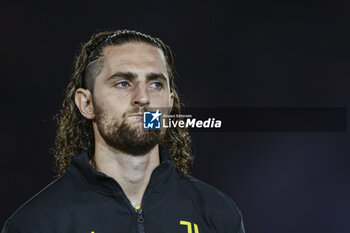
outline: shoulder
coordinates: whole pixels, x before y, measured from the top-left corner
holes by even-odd
[[[188,176],[184,179],[187,184],[188,193],[193,204],[201,213],[207,216],[214,222],[221,226],[224,232],[226,231],[223,229],[237,229],[236,232],[244,232],[243,223],[241,212],[234,201],[227,195],[219,190],[215,187],[204,182],[192,176]]]
[[[17,225],[18,226],[27,225],[31,225],[37,221],[38,222],[45,221],[49,218],[55,218],[55,213],[59,214],[61,209],[65,208],[67,204],[71,198],[71,194],[75,189],[80,188],[78,189],[84,188],[76,185],[76,184],[68,173],[67,173],[62,176],[56,179],[27,201],[14,212],[8,219],[5,224],[4,228],[11,228],[15,229]]]

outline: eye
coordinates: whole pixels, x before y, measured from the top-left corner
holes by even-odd
[[[150,84],[150,86],[157,89],[161,89],[163,85],[161,84],[163,83],[158,82],[154,82]]]
[[[128,82],[124,81],[120,82],[116,84],[117,87],[126,88],[130,86]]]

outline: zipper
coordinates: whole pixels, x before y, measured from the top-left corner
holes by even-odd
[[[135,209],[137,215],[138,229],[138,233],[145,233],[144,220],[142,208],[143,204],[147,194],[148,194],[150,186],[151,186],[152,178],[156,170],[160,169],[160,167],[163,167],[166,162],[162,162],[158,167],[154,169],[151,175],[151,177],[148,185],[147,186],[141,201],[140,207],[139,209]],[[130,205],[132,205],[131,202],[130,203],[129,201]],[[124,196],[126,197],[125,193]]]
[[[138,233],[145,233],[144,222],[143,213],[141,207],[140,209],[136,209],[137,219],[138,225],[137,229],[138,227]]]
[[[144,220],[142,208],[146,194],[148,194],[153,175],[154,175],[155,171],[159,169],[164,166],[165,166],[166,162],[162,162],[158,167],[153,170],[149,183],[147,186],[141,201],[140,208],[141,209],[135,209],[134,207],[122,189],[119,183],[114,179],[110,177],[121,192],[121,195],[127,204],[130,210],[137,215],[137,233],[145,233],[144,222]]]

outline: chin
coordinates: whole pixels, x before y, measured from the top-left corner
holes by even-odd
[[[143,124],[141,122],[140,124],[136,124],[130,125],[130,129],[131,129],[134,131],[134,135],[139,138],[142,137],[147,134],[146,130],[143,128]]]

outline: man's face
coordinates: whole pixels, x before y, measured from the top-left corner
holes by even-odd
[[[172,107],[173,95],[170,93],[169,80],[165,58],[161,50],[153,46],[143,43],[127,43],[122,45],[106,47],[103,52],[103,69],[96,79],[95,82],[93,98],[93,104],[95,116],[94,124],[95,138],[102,138],[110,146],[126,153],[137,155],[145,154],[161,141],[165,132],[153,129],[143,129],[142,113],[152,108],[168,108]]]

